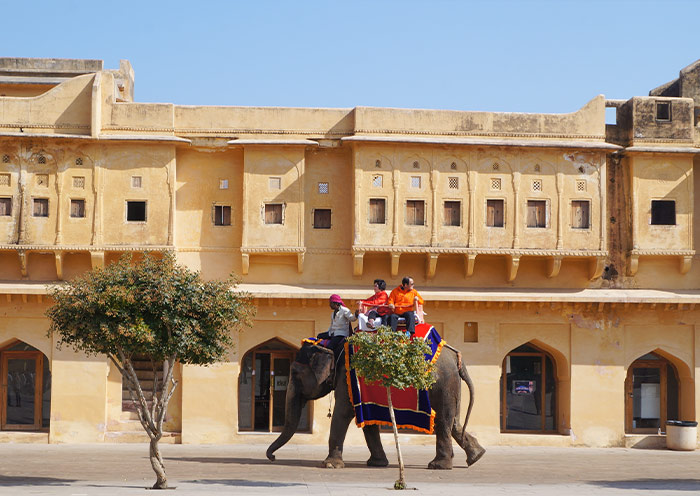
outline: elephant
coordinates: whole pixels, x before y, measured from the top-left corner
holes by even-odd
[[[342,456],[344,440],[350,423],[354,418],[354,410],[350,400],[346,379],[346,367],[343,353],[334,365],[335,358],[332,351],[322,347],[305,343],[292,363],[286,396],[285,422],[282,432],[267,449],[266,456],[271,461],[275,460],[275,452],[289,441],[296,431],[303,408],[307,401],[320,398],[334,391],[335,397],[329,440],[329,454],[320,466],[327,468],[344,468]],[[460,403],[461,387],[460,377],[467,385],[471,395],[464,425],[465,429],[474,403],[474,385],[461,359],[461,355],[453,347],[445,346],[435,363],[434,370],[436,382],[429,391],[431,406],[435,411],[434,431],[436,436],[436,456],[428,465],[429,469],[452,469],[454,453],[451,438],[466,452],[468,466],[473,464],[481,458],[485,451],[476,438],[465,431],[460,424],[458,419]],[[362,429],[371,456],[366,462],[368,466],[385,467],[389,463],[381,443],[379,425],[368,425]]]

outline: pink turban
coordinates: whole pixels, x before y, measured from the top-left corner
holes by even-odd
[[[333,303],[339,303],[339,304],[344,306],[343,300],[342,300],[340,296],[336,294],[332,294],[329,299],[330,302]]]

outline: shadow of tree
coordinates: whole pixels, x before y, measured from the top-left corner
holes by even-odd
[[[48,477],[20,476],[4,476],[0,475],[0,487],[25,486],[67,486],[78,481],[72,479],[63,479]]]
[[[685,491],[700,493],[700,479],[655,479],[646,478],[642,479],[625,480],[609,481],[588,481],[587,484],[602,487],[626,490],[646,490],[655,492],[664,490]]]
[[[192,480],[180,480],[181,483],[203,484],[216,485],[224,485],[228,486],[249,487],[276,488],[298,486],[304,486],[307,484],[288,482],[283,483],[281,482],[259,481],[236,479],[194,479]]]

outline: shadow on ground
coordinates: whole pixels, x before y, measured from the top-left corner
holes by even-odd
[[[39,477],[17,476],[0,476],[0,487],[27,486],[68,486],[78,481],[71,479],[61,479],[49,477]]]
[[[307,484],[288,482],[290,483],[263,481],[259,481],[236,479],[196,479],[192,480],[182,480],[178,482],[184,483],[199,484],[220,485],[244,487],[278,488],[300,486],[304,486]]]
[[[665,490],[686,491],[700,493],[700,479],[632,479],[634,480],[612,481],[588,481],[587,484],[608,488],[627,490],[646,490],[654,492]]]
[[[276,465],[302,467],[319,468],[325,468],[321,466],[322,460],[278,459],[273,462],[266,459],[250,458],[220,457],[165,457],[165,461],[172,462],[214,463],[227,464],[254,465],[263,465],[272,466]],[[387,467],[369,467],[365,461],[345,461],[345,468],[366,469],[399,468],[396,464],[391,464]],[[425,465],[417,465],[406,464],[405,469],[425,469]]]

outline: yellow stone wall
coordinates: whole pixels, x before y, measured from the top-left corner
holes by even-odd
[[[121,410],[121,377],[108,360],[56,349],[54,338],[46,335],[46,284],[58,283],[116,259],[124,252],[175,250],[179,261],[210,279],[237,273],[259,308],[253,328],[243,330],[226,360],[210,367],[179,366],[175,372],[179,385],[165,426],[177,442],[268,444],[276,435],[238,431],[238,384],[241,358],[273,337],[296,348],[302,339],[327,328],[330,315],[326,296],[338,292],[350,307],[371,293],[373,278],[385,278],[391,290],[408,273],[426,298],[427,319],[449,343],[462,351],[478,391],[470,429],[486,444],[625,446],[625,377],[632,361],[653,351],[673,364],[680,382],[680,417],[693,421],[698,409],[696,366],[700,266],[694,264],[695,198],[697,133],[654,128],[656,138],[647,142],[632,134],[622,146],[606,140],[605,97],[598,96],[571,114],[522,114],[367,108],[329,109],[206,107],[130,102],[125,96],[133,79],[128,63],[118,70],[79,75],[42,92],[0,85],[0,198],[11,198],[12,215],[0,216],[0,346],[22,340],[47,355],[52,372],[50,442],[92,442],[133,440],[134,419]],[[503,433],[500,425],[501,377],[506,354],[527,342],[548,354],[556,365],[556,432],[548,434]],[[330,426],[327,397],[311,405],[312,430],[294,437],[292,443],[325,444]],[[676,200],[676,225],[650,226],[649,211],[651,199]],[[527,200],[545,200],[547,216],[545,228],[527,228]],[[490,199],[504,200],[504,227],[486,227],[486,203]],[[572,228],[572,201],[590,201],[590,228]],[[421,200],[425,203],[425,225],[406,225],[406,201]],[[147,201],[146,222],[126,222],[126,201]],[[278,226],[264,223],[265,203],[284,204],[284,222]],[[369,224],[369,201],[385,199],[385,224]],[[444,201],[460,201],[459,226],[445,226]],[[314,227],[314,209],[331,209],[331,229]],[[231,225],[213,225],[215,206],[231,207]],[[32,217],[33,198],[49,199],[49,217]],[[70,200],[85,199],[85,218],[70,217]],[[627,105],[631,113],[652,112],[654,98]],[[432,437],[406,434],[406,443],[429,444]],[[363,444],[361,431],[351,427],[347,443]],[[689,112],[692,101],[678,98],[678,111]],[[271,189],[271,178],[279,178],[280,189]],[[328,193],[319,192],[319,183],[328,183]]]

